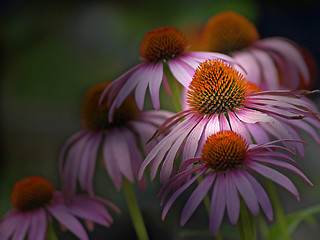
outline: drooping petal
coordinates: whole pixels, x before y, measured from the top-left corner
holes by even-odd
[[[153,75],[153,65],[149,64],[151,65],[148,65],[144,68],[143,79],[141,78],[137,85],[135,89],[135,99],[138,107],[141,112],[143,109],[144,101],[147,87],[152,79]]]
[[[260,164],[255,162],[250,162],[246,164],[248,167],[264,176],[269,179],[273,181],[286,189],[290,192],[296,197],[297,201],[301,200],[300,199],[298,191],[290,179],[281,173],[271,168]]]
[[[212,172],[205,177],[193,192],[189,198],[182,211],[180,225],[184,225],[189,219],[202,201],[205,196],[208,192],[212,185],[215,178],[216,173]]]
[[[88,238],[87,234],[85,230],[81,224],[74,216],[69,213],[67,208],[64,204],[60,203],[55,203],[53,204],[47,205],[47,208],[50,213],[71,232],[79,238],[84,240],[88,240]]]
[[[15,210],[12,210],[8,212],[0,222],[0,240],[8,240],[13,233],[15,232],[16,228],[19,228],[21,223],[24,221],[24,216],[19,212]]]
[[[168,61],[169,67],[171,72],[178,82],[180,83],[186,88],[188,87],[191,81],[193,76],[181,65],[181,63],[176,61],[176,59],[174,60]]]
[[[16,228],[14,233],[13,234],[12,240],[23,240],[27,234],[28,229],[31,223],[31,213],[27,212],[25,213],[21,213],[23,216],[23,221],[21,221],[19,225]]]
[[[28,234],[29,239],[37,240],[41,240],[45,239],[46,232],[47,228],[47,224],[46,213],[44,209],[40,208],[32,213],[31,220],[31,222]]]
[[[153,105],[153,107],[157,110],[161,109],[160,108],[159,92],[161,83],[163,78],[163,65],[161,61],[154,66],[152,77],[152,78],[149,84],[149,89]]]
[[[244,170],[244,174],[251,184],[257,196],[259,202],[265,214],[269,221],[273,221],[273,211],[271,203],[267,194],[263,188],[258,182],[255,178],[245,171]]]
[[[242,123],[244,122],[239,121],[235,113],[231,112],[227,115],[229,116],[229,121],[233,131],[237,132],[239,134],[245,139],[248,144],[251,144],[252,142],[252,140],[249,132],[246,127],[247,126]]]
[[[233,174],[232,171],[228,171],[225,173],[226,191],[226,197],[227,197],[226,201],[227,211],[229,218],[231,224],[236,225],[239,217],[240,211],[240,201],[237,189],[235,184],[231,175]]]

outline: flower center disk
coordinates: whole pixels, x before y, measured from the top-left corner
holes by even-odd
[[[21,211],[29,211],[37,209],[43,206],[51,201],[53,197],[54,189],[55,191],[53,184],[46,179],[40,176],[31,176],[21,180],[14,185],[11,196],[11,202],[15,208]]]
[[[107,105],[107,101],[108,97],[105,97],[101,104],[99,104],[99,100],[104,90],[110,83],[108,82],[104,82],[95,85],[90,88],[87,93],[83,102],[81,114],[82,124],[85,129],[92,130],[102,130],[120,126],[124,125],[127,121],[132,120],[138,111],[134,98],[130,95],[123,103],[115,112],[113,118],[113,122],[111,123],[108,122],[109,107]]]
[[[212,115],[215,113],[224,113],[240,107],[248,93],[248,87],[244,77],[241,74],[226,63],[220,60],[208,60],[201,64],[196,71],[190,84],[187,94],[187,101],[191,109],[201,114],[205,115],[207,114]]]
[[[229,53],[233,51],[242,49],[248,46],[259,39],[259,35],[257,30],[255,26],[251,23],[244,17],[232,11],[228,11],[216,15],[209,20],[205,28],[203,39],[206,50],[214,52]]]
[[[248,146],[242,137],[234,132],[230,131],[223,131],[210,136],[206,141],[203,147],[202,152],[201,160],[209,167],[217,171],[224,171],[230,169],[234,169],[242,165],[247,158],[247,152]]]
[[[140,57],[149,62],[155,62],[172,59],[184,52],[188,45],[186,38],[176,29],[172,27],[159,27],[147,33],[144,37],[140,47]]]

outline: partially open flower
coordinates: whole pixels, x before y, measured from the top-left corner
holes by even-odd
[[[96,163],[100,157],[113,183],[118,190],[122,187],[123,176],[131,182],[134,182],[142,162],[142,155],[147,149],[140,149],[139,143],[144,148],[146,143],[160,125],[173,114],[165,111],[156,111],[140,112],[137,107],[133,97],[127,98],[120,107],[114,112],[114,120],[112,123],[108,122],[108,115],[110,108],[105,104],[98,104],[100,98],[103,91],[109,83],[101,83],[91,87],[88,91],[83,103],[81,115],[83,130],[79,131],[68,139],[63,148],[60,155],[60,172],[62,180],[62,189],[67,199],[71,199],[76,192],[77,181],[82,189],[88,191],[90,195],[94,195],[93,184],[93,179]],[[145,181],[143,178],[139,183],[141,188],[145,189]]]
[[[110,207],[117,212],[119,212],[118,208],[113,204],[107,201],[97,197],[91,198],[85,195],[78,195],[73,198],[70,204],[66,205],[61,192],[55,190],[53,184],[46,179],[40,176],[31,176],[23,179],[16,183],[12,191],[11,200],[13,207],[0,221],[0,233],[1,239],[22,239],[26,238],[36,240],[41,240],[46,239],[47,224],[52,222],[52,216],[62,225],[80,239],[88,239],[86,231],[82,224],[78,220],[76,216],[92,223],[97,223],[109,227],[113,221],[112,217],[107,209],[104,205]]]
[[[119,108],[125,99],[134,91],[137,105],[141,111],[143,108],[145,95],[148,87],[152,99],[153,107],[158,111],[160,107],[159,91],[162,81],[167,82],[163,69],[166,62],[171,72],[178,82],[185,87],[189,85],[195,70],[199,63],[208,59],[217,58],[233,62],[235,61],[228,56],[220,53],[200,52],[187,52],[188,43],[184,36],[176,29],[172,27],[159,27],[148,32],[143,39],[140,50],[140,54],[143,62],[127,72],[111,83],[109,87],[104,90],[101,100],[107,97],[108,101],[107,105],[111,105],[109,113],[109,120],[111,123],[115,109]]]
[[[270,90],[274,90],[283,88],[298,89],[311,89],[315,77],[313,69],[314,64],[306,54],[304,54],[304,50],[294,42],[282,37],[274,37],[259,39],[259,35],[256,27],[243,16],[232,11],[227,11],[216,15],[209,19],[203,31],[203,42],[205,51],[218,52],[231,55],[247,72],[247,80],[256,84],[263,89]]]
[[[142,165],[140,172],[141,176],[148,164],[152,163],[151,168],[151,179],[154,178],[161,163],[163,162],[160,177],[162,183],[166,181],[172,173],[174,159],[182,146],[182,161],[197,156],[200,152],[204,143],[208,136],[220,131],[232,130],[242,135],[248,143],[254,142],[261,144],[268,142],[272,136],[278,139],[295,139],[300,140],[299,129],[305,130],[320,144],[319,136],[313,127],[318,129],[320,125],[320,115],[313,102],[301,98],[309,92],[303,91],[289,91],[285,90],[261,91],[254,84],[247,82],[245,78],[228,64],[220,60],[208,60],[200,65],[196,71],[187,93],[187,110],[181,112],[168,119],[159,129],[158,133],[169,130],[169,134],[162,139],[148,155]],[[297,148],[302,156],[304,153],[303,144],[287,142],[286,145],[293,150]],[[157,133],[154,138],[157,139]]]
[[[239,135],[231,131],[225,131],[209,136],[202,148],[202,153],[200,157],[188,159],[181,164],[178,174],[174,176],[164,185],[159,194],[162,195],[162,204],[172,189],[173,193],[165,205],[163,210],[162,217],[164,219],[168,211],[176,199],[199,178],[203,178],[201,182],[191,194],[182,211],[180,224],[183,225],[189,220],[203,199],[212,189],[211,198],[211,204],[209,220],[209,227],[211,234],[216,235],[220,227],[225,211],[227,212],[231,224],[236,225],[238,221],[240,210],[240,197],[244,200],[245,204],[254,216],[258,215],[260,205],[266,216],[269,221],[273,221],[273,210],[268,195],[260,184],[256,179],[254,173],[257,173],[283,187],[295,196],[298,201],[300,200],[299,194],[295,186],[289,178],[277,170],[273,169],[273,166],[289,171],[300,177],[311,186],[313,186],[306,176],[295,166],[296,162],[289,156],[295,154],[289,150],[276,144],[281,141],[270,142],[262,145],[250,145]]]

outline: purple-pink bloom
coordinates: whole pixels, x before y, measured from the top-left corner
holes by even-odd
[[[83,129],[76,133],[68,139],[61,150],[60,159],[60,171],[62,182],[62,190],[65,195],[67,200],[75,196],[77,183],[92,196],[94,195],[93,184],[93,179],[96,162],[99,160],[106,170],[117,190],[121,189],[123,177],[133,183],[137,177],[143,159],[142,155],[143,151],[148,152],[148,148],[140,149],[139,142],[143,148],[159,126],[172,114],[165,111],[153,111],[141,112],[138,110],[133,98],[128,98],[116,112],[115,111],[113,122],[109,123],[107,119],[109,109],[105,104],[99,105],[98,102],[103,91],[108,83],[96,84],[88,91],[82,107],[82,121]],[[139,182],[141,189],[145,189],[145,180],[143,177]]]
[[[220,131],[232,130],[242,135],[248,143],[253,143],[252,139],[259,144],[269,142],[272,136],[278,139],[293,139],[300,140],[299,131],[303,130],[310,134],[319,145],[320,143],[319,136],[315,129],[320,129],[320,117],[315,105],[310,101],[301,98],[309,92],[305,91],[290,91],[286,90],[262,91],[252,83],[247,82],[245,78],[228,64],[219,60],[208,60],[200,65],[196,71],[187,93],[187,109],[169,118],[158,130],[158,134],[168,130],[170,132],[153,148],[144,161],[140,170],[140,177],[150,163],[151,179],[154,179],[161,164],[160,180],[163,184],[170,176],[174,170],[173,163],[178,153],[182,152],[182,161],[198,156],[207,137]],[[293,151],[296,147],[300,154],[304,154],[303,144],[293,144],[289,142],[283,143]],[[153,139],[157,139],[157,133]]]
[[[254,83],[262,89],[269,90],[275,90],[284,88],[295,89],[310,89],[313,79],[311,66],[309,67],[307,63],[307,56],[302,48],[292,41],[282,37],[272,37],[259,39],[258,29],[243,16],[232,11],[226,11],[212,17],[207,23],[204,29],[203,35],[204,49],[208,51],[224,53],[231,56],[246,70],[247,76],[247,81]]]
[[[141,111],[143,108],[146,91],[149,85],[149,90],[154,108],[158,111],[160,107],[159,92],[160,86],[163,80],[165,86],[168,85],[164,71],[164,64],[168,64],[170,71],[179,83],[184,87],[188,87],[190,83],[195,70],[199,64],[207,59],[217,58],[233,62],[235,61],[228,56],[220,53],[200,52],[186,52],[188,45],[187,41],[183,35],[176,29],[172,27],[159,27],[147,33],[142,42],[140,50],[140,54],[143,62],[122,75],[108,86],[103,93],[101,100],[105,98],[109,92],[107,105],[111,105],[109,113],[109,121],[111,121],[115,110],[120,107],[123,101],[134,91],[135,93],[135,99],[138,107]]]
[[[53,217],[67,230],[71,232],[80,239],[86,240],[88,237],[86,230],[77,218],[87,221],[91,225],[97,223],[109,227],[113,220],[105,205],[119,213],[119,209],[109,201],[96,197],[91,197],[84,195],[80,195],[74,196],[71,202],[67,206],[64,200],[62,193],[54,190],[54,186],[45,178],[38,176],[30,176],[16,183],[12,191],[11,200],[14,208],[7,213],[0,221],[0,240],[17,239],[23,239],[42,240],[46,239],[47,225],[51,223]]]
[[[288,140],[279,140],[259,145],[248,145],[246,141],[237,133],[230,131],[225,131],[210,135],[203,146],[201,157],[188,159],[180,165],[179,173],[174,176],[164,185],[159,194],[162,195],[161,205],[172,190],[173,192],[163,209],[162,219],[164,219],[175,200],[198,179],[202,178],[201,182],[195,189],[188,199],[182,211],[181,216],[180,224],[183,225],[188,221],[204,198],[207,194],[211,195],[210,213],[209,220],[209,227],[211,234],[216,235],[220,227],[225,211],[226,211],[231,224],[236,225],[238,221],[240,210],[240,198],[242,198],[247,207],[255,217],[259,214],[259,204],[269,221],[273,221],[273,210],[268,196],[261,184],[256,179],[255,172],[283,187],[295,196],[298,201],[300,200],[299,194],[297,189],[291,180],[282,173],[277,170],[273,169],[274,166],[291,172],[300,177],[311,186],[314,186],[309,180],[295,165],[298,166],[291,156],[295,154],[290,150],[276,144]],[[295,141],[290,141],[294,144],[298,143]]]

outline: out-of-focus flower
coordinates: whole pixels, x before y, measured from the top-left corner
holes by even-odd
[[[224,131],[210,136],[206,141],[202,149],[202,155],[198,158],[192,158],[187,160],[181,164],[178,174],[172,177],[162,188],[159,195],[163,194],[162,199],[162,203],[171,190],[175,190],[164,207],[162,217],[164,219],[168,211],[176,199],[192,184],[199,178],[203,178],[202,181],[191,194],[182,211],[180,224],[184,225],[189,219],[195,211],[203,199],[212,188],[210,215],[209,218],[209,229],[214,236],[219,230],[225,212],[226,210],[231,224],[236,225],[238,221],[240,210],[240,197],[244,200],[245,204],[254,216],[258,215],[260,205],[269,221],[273,221],[273,212],[271,204],[267,194],[259,182],[255,179],[254,172],[258,173],[263,176],[271,180],[286,189],[296,197],[299,202],[300,199],[299,194],[295,186],[290,179],[278,171],[271,167],[275,166],[290,171],[305,180],[309,185],[313,186],[306,176],[298,169],[294,166],[295,162],[290,156],[295,154],[288,149],[275,144],[282,141],[280,140],[260,145],[248,145],[246,141],[239,135],[231,131]],[[280,149],[285,152],[277,152]]]
[[[85,195],[78,195],[73,198],[70,204],[66,205],[61,192],[55,190],[53,184],[46,179],[40,176],[31,176],[23,179],[16,183],[12,191],[11,201],[14,208],[7,213],[0,221],[0,240],[15,239],[19,239],[42,240],[46,239],[47,224],[52,221],[52,217],[56,219],[62,226],[79,238],[84,240],[89,239],[85,229],[76,217],[80,218],[87,221],[88,225],[92,227],[92,223],[97,223],[109,227],[113,221],[112,217],[107,209],[104,205],[111,207],[115,211],[119,212],[118,208],[113,204],[107,201],[97,197],[92,198]]]
[[[270,141],[272,135],[278,139],[295,139],[300,140],[299,131],[301,129],[307,132],[320,144],[319,136],[314,128],[319,129],[320,125],[320,119],[319,112],[311,101],[301,99],[308,91],[289,91],[285,90],[261,91],[253,83],[247,82],[245,78],[228,64],[220,60],[208,60],[200,65],[196,71],[187,93],[187,101],[188,109],[181,112],[170,118],[159,128],[158,133],[168,130],[170,131],[152,150],[145,159],[140,170],[141,177],[148,164],[152,163],[151,168],[151,179],[154,178],[161,163],[163,162],[159,180],[164,183],[172,173],[174,160],[180,149],[182,149],[182,162],[199,154],[207,137],[219,131],[232,130],[242,135],[251,144],[253,139],[256,143],[262,144]],[[304,153],[303,144],[285,143],[291,149],[297,148],[302,156]]]
[[[167,63],[170,70],[173,75],[184,87],[188,87],[190,83],[195,70],[199,63],[203,62],[207,59],[218,58],[232,62],[233,59],[224,54],[208,52],[186,52],[188,45],[187,41],[183,35],[176,29],[172,27],[159,27],[149,32],[145,35],[140,48],[140,55],[143,61],[143,62],[130,70],[111,83],[108,88],[106,88],[102,95],[102,99],[106,98],[106,94],[110,91],[107,104],[110,105],[113,100],[109,113],[109,121],[112,121],[112,117],[114,113],[115,109],[119,108],[124,100],[135,90],[135,99],[139,109],[143,110],[144,101],[146,90],[149,85],[149,91],[152,99],[153,107],[158,111],[160,107],[159,91],[162,80],[167,86],[167,81],[164,72],[164,64]]]
[[[311,89],[313,83],[315,79],[314,62],[309,54],[305,54],[306,50],[290,40],[282,37],[272,37],[260,39],[258,31],[254,25],[243,16],[232,11],[226,11],[211,17],[204,28],[202,41],[203,47],[198,49],[206,51],[218,52],[231,55],[247,72],[247,80],[256,84],[262,89],[269,90],[273,90],[285,88],[294,89]]]
[[[140,112],[132,96],[125,100],[120,108],[115,111],[113,122],[109,123],[107,119],[109,109],[105,103],[99,105],[98,102],[103,91],[109,83],[106,82],[95,85],[89,89],[83,103],[82,112],[82,121],[83,129],[69,138],[62,149],[60,157],[60,171],[62,182],[62,190],[68,200],[76,193],[77,182],[79,182],[82,189],[86,190],[90,195],[94,195],[92,182],[96,163],[100,156],[109,176],[118,190],[121,189],[123,176],[131,182],[138,176],[138,172],[142,162],[142,153],[139,147],[139,143],[143,147],[159,126],[172,114],[165,111],[156,111]],[[139,183],[142,189],[146,186],[143,178]]]

